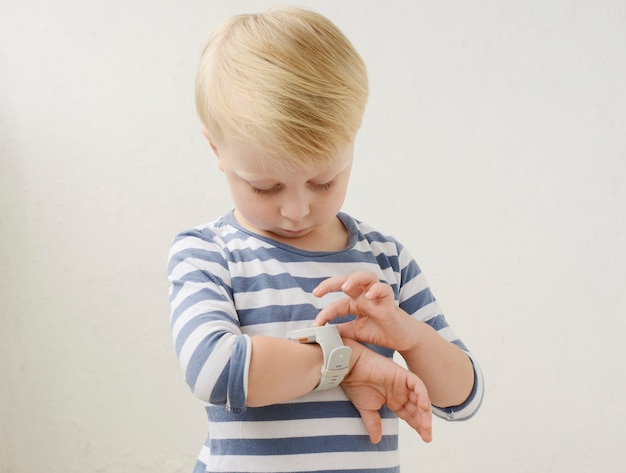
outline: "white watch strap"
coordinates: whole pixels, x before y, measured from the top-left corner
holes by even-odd
[[[318,391],[335,387],[339,385],[349,370],[349,362],[351,354],[351,349],[344,345],[336,325],[326,325],[324,326],[307,328],[293,331],[288,334],[289,338],[300,343],[318,343],[322,349],[324,359],[324,363],[321,370],[321,378],[314,390]]]

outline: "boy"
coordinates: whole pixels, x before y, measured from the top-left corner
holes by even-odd
[[[360,125],[368,93],[367,74],[362,60],[344,35],[326,17],[304,10],[283,6],[258,15],[239,15],[220,24],[202,52],[196,83],[196,100],[203,131],[228,182],[236,210],[213,222],[180,234],[171,247],[169,266],[171,323],[176,352],[193,393],[206,403],[210,432],[194,472],[398,472],[398,417],[406,421],[426,441],[431,441],[431,411],[449,419],[468,418],[478,409],[482,395],[482,377],[470,354],[448,326],[415,261],[400,243],[341,212],[350,174],[356,133]],[[395,350],[404,356],[408,371],[391,360]],[[326,324],[336,318],[345,324]]]

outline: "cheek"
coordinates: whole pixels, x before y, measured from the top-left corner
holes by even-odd
[[[230,190],[234,200],[238,207],[241,206],[247,206],[256,204],[260,200],[256,198],[254,193],[248,185],[233,179],[232,178],[229,184]]]
[[[249,211],[255,211],[259,210],[263,208],[263,199],[261,199],[249,192],[244,193],[239,193],[236,197],[235,202],[237,206],[240,210],[246,209]]]
[[[259,196],[248,188],[244,192],[240,192],[235,196],[234,201],[236,206],[239,211],[250,219],[265,217],[272,213],[273,205],[270,199],[263,196]]]
[[[336,213],[342,207],[345,197],[346,193],[345,189],[334,189],[334,190],[325,195],[323,198],[317,199],[315,207],[317,207],[318,210],[330,213]]]
[[[332,196],[332,200],[333,200],[335,205],[342,206],[346,196],[347,192],[347,182],[339,186],[335,189]]]

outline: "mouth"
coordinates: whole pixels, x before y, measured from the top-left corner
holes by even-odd
[[[309,231],[308,227],[303,229],[294,230],[284,229],[280,230],[286,235],[293,237],[300,236],[305,234]]]

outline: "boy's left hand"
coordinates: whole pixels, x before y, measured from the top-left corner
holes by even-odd
[[[352,350],[350,371],[341,384],[347,396],[359,412],[372,443],[378,443],[382,439],[383,431],[382,421],[379,410],[384,404],[418,433],[425,442],[430,442],[432,438],[432,415],[431,406],[427,390],[421,379],[415,374],[403,368],[392,360],[373,351],[361,344],[350,339],[343,340]]]
[[[319,312],[313,323],[314,326],[321,326],[336,318],[352,314],[356,316],[356,320],[338,325],[342,336],[363,342],[387,347],[401,352],[412,348],[417,343],[416,328],[417,321],[413,319],[396,305],[392,288],[387,284],[381,283],[375,273],[362,271],[345,276],[336,276],[325,280],[316,287],[312,293],[316,296],[321,297],[331,292],[343,291],[348,297],[332,303]]]

